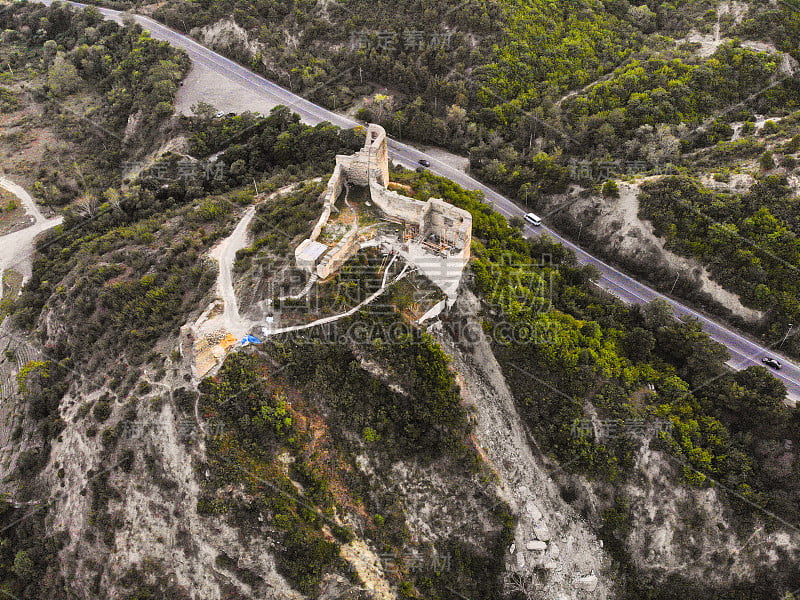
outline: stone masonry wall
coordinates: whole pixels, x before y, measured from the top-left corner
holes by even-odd
[[[338,270],[351,256],[357,252],[359,248],[358,239],[358,228],[351,229],[330,251],[328,251],[316,267],[317,275],[320,279],[324,279],[328,277]]]
[[[328,182],[323,201],[324,205],[322,214],[309,237],[312,240],[317,240],[322,230],[327,223],[335,203],[344,186],[344,168],[337,162],[333,172]]]
[[[337,162],[344,165],[348,182],[358,185],[367,185],[374,179],[381,185],[386,186],[389,181],[388,158],[388,150],[386,134],[382,127],[372,124],[368,128],[364,147],[352,156],[337,156]]]
[[[387,189],[379,185],[373,181],[370,187],[370,193],[373,203],[385,213],[390,216],[406,221],[417,224],[422,225],[427,203],[409,197]]]
[[[295,250],[296,264],[301,268],[313,270],[314,266],[301,259],[302,250],[318,238],[329,218],[335,203],[344,186],[350,184],[369,186],[371,200],[385,215],[418,225],[420,233],[424,235],[435,234],[442,240],[455,246],[459,258],[466,260],[470,255],[472,219],[469,213],[440,199],[433,199],[423,202],[387,189],[389,181],[388,156],[388,143],[385,129],[372,123],[367,129],[364,147],[353,155],[336,155],[336,166],[328,184],[324,199],[323,211],[309,238]],[[357,226],[321,257],[316,266],[317,274],[322,278],[329,276],[348,258],[357,251]]]
[[[426,233],[433,233],[453,244],[459,249],[462,257],[466,259],[470,256],[472,217],[468,211],[456,207],[438,198],[431,198],[426,204],[427,210],[423,225],[420,230]]]
[[[295,262],[297,267],[306,271],[312,272],[316,266],[301,258],[306,247],[313,242],[317,240],[328,221],[334,205],[345,184],[345,170],[342,164],[337,160],[337,163],[327,185],[323,198],[323,210],[309,237],[300,244],[295,250]]]

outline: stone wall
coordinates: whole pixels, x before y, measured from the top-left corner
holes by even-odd
[[[323,196],[323,210],[309,237],[300,244],[295,250],[295,262],[297,267],[309,272],[314,272],[315,265],[308,262],[301,257],[306,248],[313,242],[317,240],[322,231],[329,219],[335,203],[345,184],[345,170],[342,164],[338,161],[329,180]]]
[[[388,157],[388,150],[386,134],[383,128],[372,123],[367,129],[364,147],[353,155],[336,155],[337,165],[341,164],[346,172],[347,181],[357,185],[367,185],[373,180],[384,186],[388,185],[389,180]]]
[[[439,198],[431,198],[426,203],[386,189],[373,181],[370,187],[371,198],[375,205],[389,216],[401,219],[407,222],[417,224],[422,235],[426,237],[430,234],[434,234],[454,245],[457,250],[459,256],[466,260],[470,256],[472,217],[468,211],[456,207]]]
[[[455,250],[450,256],[466,261],[470,255],[472,219],[471,214],[440,199],[433,199],[423,202],[387,189],[389,181],[388,154],[388,143],[385,129],[372,123],[367,129],[364,147],[353,155],[337,155],[335,169],[329,181],[325,195],[323,211],[309,238],[301,244],[295,252],[297,266],[313,272],[315,266],[301,257],[302,251],[318,238],[323,228],[327,223],[336,201],[344,186],[348,184],[369,186],[371,200],[385,215],[416,225],[424,238],[434,234],[442,241],[453,246]],[[332,248],[319,257],[316,267],[318,277],[325,278],[334,272],[357,250],[357,224]]]
[[[366,186],[369,180],[369,155],[360,150],[355,154],[347,157],[339,155],[336,157],[337,161],[337,165],[342,163],[346,175],[347,181],[352,184]]]
[[[385,213],[389,216],[401,219],[405,221],[417,224],[422,224],[426,209],[427,203],[409,197],[387,189],[373,181],[370,186],[370,194],[372,202]]]
[[[389,184],[388,152],[388,144],[385,130],[381,127],[371,123],[367,131],[367,142],[370,146],[370,155],[378,173],[372,173],[378,183],[385,187]]]
[[[317,240],[328,220],[332,211],[333,207],[345,184],[344,179],[344,168],[337,162],[333,173],[328,182],[326,190],[323,200],[323,212],[309,237],[312,241]]]
[[[330,250],[323,256],[316,269],[319,278],[324,279],[336,272],[349,258],[359,250],[358,237],[358,230],[357,226],[352,229]]]
[[[472,223],[472,217],[469,212],[454,206],[438,198],[432,198],[426,203],[427,209],[423,225],[419,228],[425,235],[433,233],[452,244],[459,250],[459,254],[465,259],[469,258],[470,254]]]

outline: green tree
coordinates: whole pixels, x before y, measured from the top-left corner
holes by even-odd
[[[48,71],[47,78],[47,85],[54,96],[61,97],[71,94],[79,88],[82,81],[75,66],[62,55],[58,55],[54,60],[53,64]]]
[[[16,553],[12,567],[12,570],[16,576],[24,581],[28,581],[32,579],[35,574],[35,566],[27,551],[21,550]]]
[[[607,180],[602,187],[602,194],[607,197],[612,198],[619,198],[619,188],[617,184],[614,180]]]
[[[45,66],[49,68],[52,64],[57,54],[58,48],[58,44],[53,40],[48,40],[43,44]]]
[[[767,120],[761,128],[760,133],[763,137],[764,136],[772,135],[779,132],[779,128],[775,121]]]
[[[767,150],[763,153],[759,159],[759,164],[760,168],[764,171],[768,171],[773,169],[776,167],[772,151]]]

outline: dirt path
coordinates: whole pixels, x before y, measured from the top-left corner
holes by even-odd
[[[554,106],[558,107],[566,100],[571,97],[581,94],[585,93],[587,91],[593,86],[597,84],[608,80],[613,77],[616,67],[613,71],[587,84],[579,89],[570,91],[555,102]]]
[[[27,213],[34,218],[36,224],[45,221],[45,217],[42,214],[38,206],[30,195],[20,186],[4,177],[0,177],[0,187],[12,193],[20,199]]]
[[[60,216],[50,219],[46,219],[33,199],[23,188],[8,179],[0,177],[0,187],[12,193],[22,202],[27,214],[34,219],[34,223],[26,228],[0,237],[0,282],[6,269],[13,268],[23,274],[23,284],[27,281],[31,273],[32,255],[34,250],[33,243],[36,236],[62,223],[64,219]],[[2,285],[0,285],[0,297],[2,297]]]
[[[243,337],[254,324],[240,316],[235,290],[233,284],[233,268],[237,251],[248,246],[248,228],[255,215],[256,205],[247,208],[243,216],[232,233],[212,250],[211,255],[219,263],[219,272],[216,285],[217,292],[224,302],[224,310],[222,315],[218,317],[221,321],[220,326],[238,338]]]

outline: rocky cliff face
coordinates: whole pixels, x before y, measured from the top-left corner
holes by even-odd
[[[635,272],[647,272],[649,278],[656,281],[662,278],[672,282],[676,273],[683,279],[678,283],[687,289],[692,288],[701,300],[716,304],[724,311],[749,323],[758,323],[764,316],[763,312],[744,306],[737,295],[722,287],[702,264],[695,260],[677,255],[665,247],[665,240],[656,236],[651,223],[639,217],[639,206],[638,195],[645,180],[629,183],[619,183],[619,197],[612,198],[590,193],[575,185],[567,195],[554,195],[546,199],[543,211],[555,211],[567,206],[557,216],[570,228],[577,227],[585,242],[590,240],[604,254],[616,260]]]
[[[454,327],[437,326],[438,338],[453,359],[453,365],[459,374],[465,401],[473,408],[475,417],[475,438],[487,461],[496,472],[501,495],[509,504],[518,520],[513,543],[507,550],[505,558],[510,586],[529,591],[539,588],[553,597],[576,597],[615,598],[614,568],[593,527],[561,497],[554,475],[562,468],[542,453],[528,432],[517,411],[513,396],[477,318],[480,308],[479,300],[469,291],[463,289],[455,308]],[[542,583],[538,581],[538,574],[544,574]]]
[[[268,50],[267,46],[251,39],[246,31],[232,19],[224,19],[210,25],[192,30],[191,35],[199,40],[204,45],[228,56],[235,56],[248,62],[253,56],[266,54]]]

